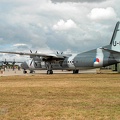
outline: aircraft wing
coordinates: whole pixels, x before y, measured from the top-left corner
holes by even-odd
[[[108,52],[113,54],[117,54],[120,55],[120,52],[108,49],[109,48],[100,48]]]
[[[50,59],[53,60],[51,59],[56,60],[54,59],[58,60],[60,59],[60,60],[65,58],[68,56],[61,54],[51,54],[37,53],[32,53],[18,52],[10,52],[0,51],[0,53],[14,54],[23,55],[27,55],[31,57],[31,58],[36,57],[42,57],[46,59]]]

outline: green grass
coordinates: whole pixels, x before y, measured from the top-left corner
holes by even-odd
[[[40,74],[42,75],[24,76],[18,76],[0,77],[0,120],[119,120],[120,118],[120,75],[118,74],[76,74],[78,75],[70,74],[56,74],[52,75]]]

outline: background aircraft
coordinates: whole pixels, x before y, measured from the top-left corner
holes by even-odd
[[[36,69],[45,69],[47,70],[47,74],[53,74],[53,70],[59,69],[64,70],[73,70],[73,73],[78,73],[80,69],[81,70],[86,69],[98,68],[107,66],[115,64],[120,62],[120,34],[119,29],[120,31],[120,25],[119,27],[120,22],[117,22],[111,39],[110,44],[102,47],[81,53],[77,54],[73,54],[69,55],[61,53],[62,54],[50,54],[36,53],[38,52],[32,53],[33,52],[29,53],[15,52],[10,52],[0,51],[0,53],[16,54],[23,55],[29,55],[31,59],[23,63],[22,62],[22,67],[24,70],[25,71],[27,69],[33,70]]]
[[[2,68],[3,66],[4,69],[8,67],[6,66],[10,66],[14,67],[15,65],[23,63],[24,62],[15,61],[15,59],[12,61],[9,60],[9,61],[5,59],[4,61],[0,61],[0,68]]]

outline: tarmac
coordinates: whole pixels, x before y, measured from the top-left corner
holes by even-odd
[[[20,75],[18,76],[23,75],[23,76],[28,75],[34,75],[32,74],[36,75],[41,74],[46,74],[47,72],[47,70],[35,70],[35,73],[30,73],[28,69],[27,74],[24,74],[22,68],[21,70],[15,69],[16,70],[8,69],[4,70],[6,71],[2,70],[0,72],[0,76],[11,76]],[[72,74],[72,71],[62,70],[64,71],[60,70],[53,70],[54,74]],[[78,72],[80,73],[96,73],[100,71],[97,69],[93,69],[91,70],[86,70],[82,71],[84,70],[80,71]]]

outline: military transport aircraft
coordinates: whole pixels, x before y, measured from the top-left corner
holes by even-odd
[[[90,69],[103,67],[115,64],[120,62],[120,22],[117,22],[111,39],[110,44],[102,47],[81,53],[77,54],[73,54],[69,55],[63,53],[59,54],[50,54],[36,53],[38,52],[32,53],[14,52],[10,52],[0,51],[0,53],[17,54],[22,55],[26,55],[30,56],[31,60],[27,61],[21,64],[24,69],[29,69],[33,70],[38,68],[39,69],[45,69],[47,70],[47,74],[53,74],[53,70],[57,69],[57,70],[61,69],[62,70],[73,70],[73,73],[78,73],[80,69],[81,70]]]
[[[7,64],[14,65],[17,63],[22,63],[24,62],[15,61],[15,58],[13,61],[11,60],[12,61],[8,60],[5,59],[4,61],[0,61],[0,63],[2,63],[4,65],[9,65]]]
[[[15,59],[12,61],[9,60],[9,61],[5,59],[4,61],[0,61],[0,67],[5,66],[12,65],[13,66],[17,64],[22,64],[24,62],[15,61]]]

